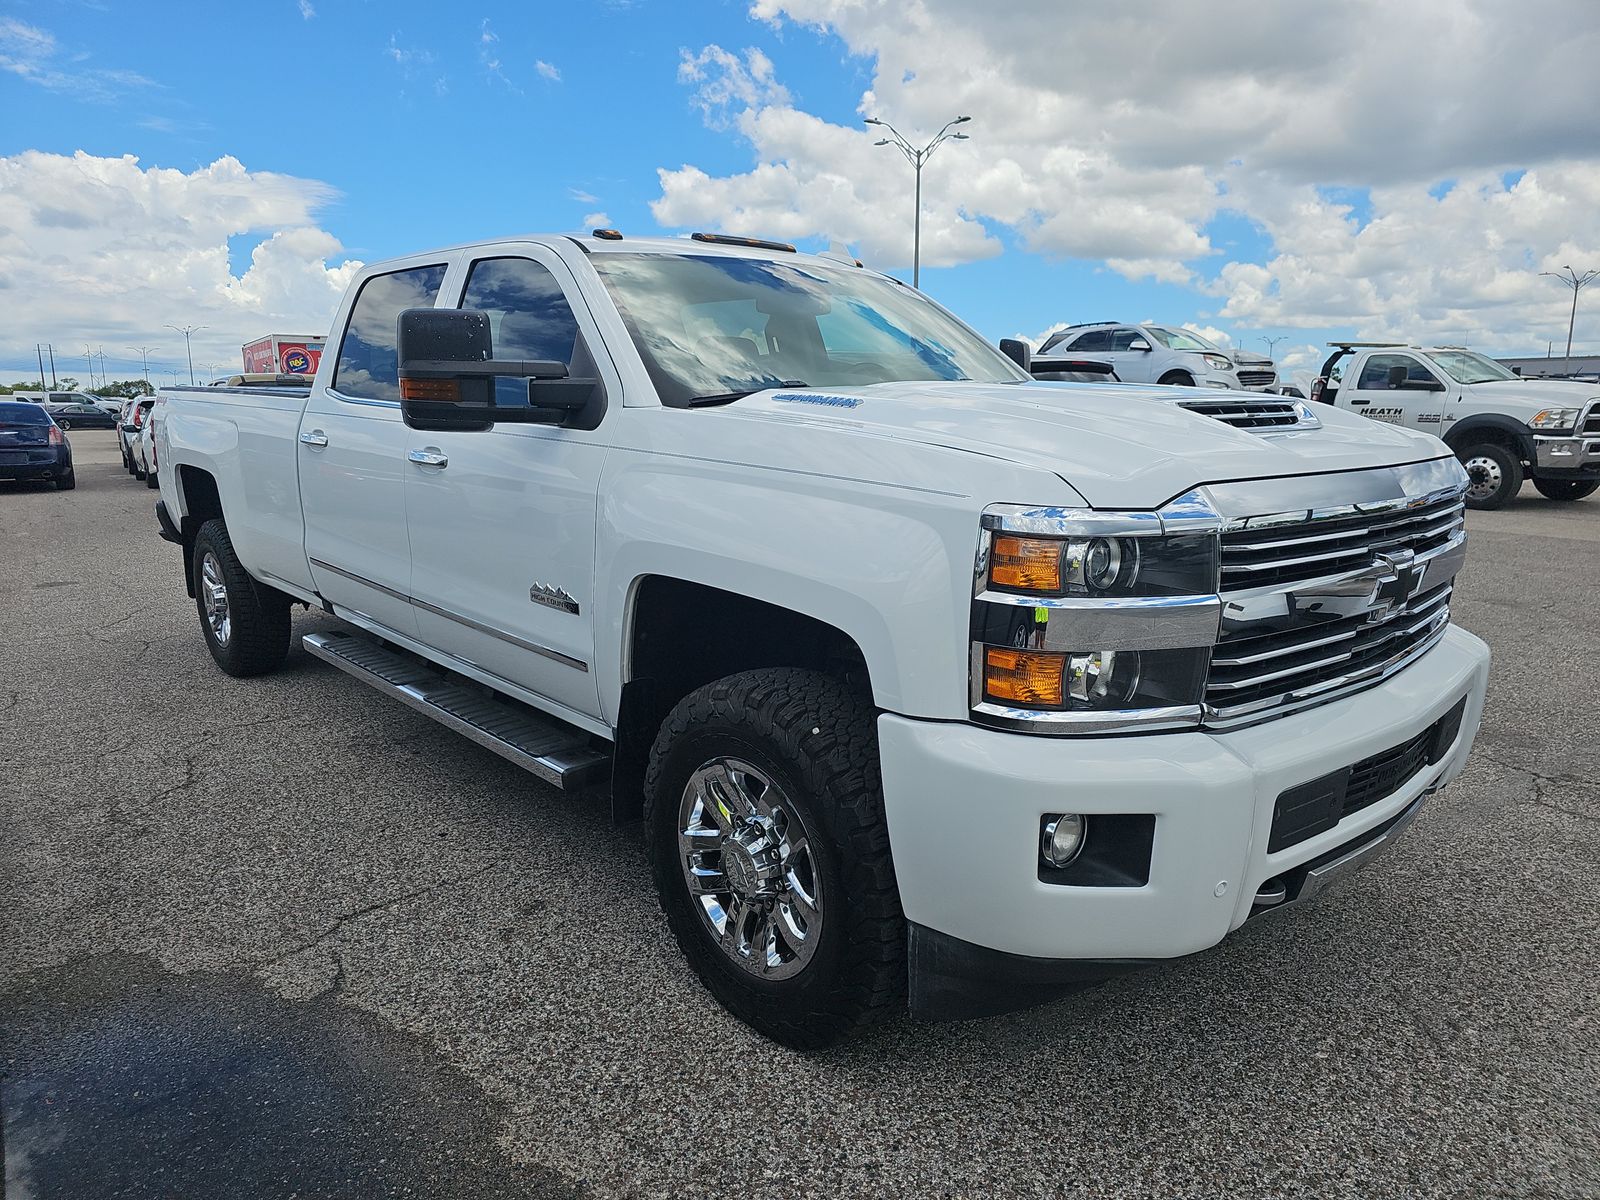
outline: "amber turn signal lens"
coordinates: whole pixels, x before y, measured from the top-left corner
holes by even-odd
[[[452,379],[442,379],[438,380],[407,378],[402,377],[399,382],[402,398],[407,400],[457,402],[461,399],[459,381]]]
[[[1063,678],[1068,656],[1062,654],[988,647],[985,654],[984,685],[985,695],[989,699],[1031,707],[1064,707],[1065,699]]]
[[[1066,543],[1055,539],[1032,538],[1004,535],[994,538],[990,560],[990,581],[995,586],[1018,591],[1055,592],[1062,590],[1062,561]]]

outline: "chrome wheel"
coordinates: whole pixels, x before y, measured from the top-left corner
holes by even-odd
[[[1499,463],[1487,456],[1480,455],[1467,459],[1463,465],[1469,478],[1468,498],[1474,500],[1484,500],[1494,495],[1503,484],[1503,476]]]
[[[227,591],[223,580],[221,564],[215,554],[208,550],[202,559],[201,572],[201,587],[205,618],[214,639],[219,646],[226,646],[230,640],[232,628]]]
[[[678,825],[681,866],[695,908],[722,952],[745,971],[764,979],[784,979],[800,973],[814,956],[823,926],[823,902],[810,834],[803,817],[768,775],[745,761],[717,757],[691,773],[681,800]]]

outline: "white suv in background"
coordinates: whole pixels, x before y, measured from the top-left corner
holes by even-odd
[[[1170,327],[1099,322],[1070,326],[1050,336],[1036,353],[1057,358],[1066,354],[1109,362],[1121,381],[1234,389],[1246,388],[1232,357],[1193,331]],[[1275,381],[1275,372],[1264,384],[1251,379],[1248,386],[1262,387]]]

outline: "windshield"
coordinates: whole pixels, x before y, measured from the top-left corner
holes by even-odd
[[[34,403],[16,402],[0,402],[0,425],[45,425],[51,423],[49,416],[43,408]]]
[[[950,380],[1025,382],[1029,377],[973,332],[910,289],[861,269],[728,256],[604,253],[592,260],[618,309],[664,403],[673,407],[735,398],[754,390],[782,386],[850,387],[885,381]]]
[[[1184,351],[1203,351],[1220,353],[1219,348],[1202,337],[1185,330],[1168,329],[1151,326],[1146,326],[1141,329],[1169,349]]]
[[[1518,376],[1500,364],[1478,353],[1467,351],[1436,351],[1429,355],[1437,365],[1459,383],[1472,384],[1487,382],[1517,380]]]

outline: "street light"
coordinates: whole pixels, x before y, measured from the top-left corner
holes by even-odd
[[[1564,265],[1562,270],[1566,273],[1556,272],[1539,272],[1541,276],[1555,277],[1571,289],[1573,293],[1571,312],[1569,316],[1569,333],[1567,343],[1566,357],[1570,360],[1572,352],[1573,333],[1578,295],[1582,288],[1600,276],[1600,270],[1588,270],[1580,274],[1569,265]]]
[[[192,333],[208,327],[203,325],[180,327],[168,324],[165,327],[181,333],[185,337],[186,345],[186,353],[191,387],[195,384],[192,357],[192,352],[190,348],[190,337]]]
[[[945,140],[967,140],[967,134],[950,131],[956,126],[970,121],[970,116],[963,115],[950,121],[924,146],[919,149],[913,146],[889,123],[876,118],[865,118],[865,124],[888,130],[890,136],[875,142],[875,146],[892,145],[899,149],[913,167],[915,176],[913,287],[920,288],[920,213],[921,171],[934,150]]]
[[[1269,359],[1273,357],[1275,346],[1279,341],[1286,340],[1287,335],[1281,335],[1274,337],[1263,336],[1259,339],[1268,345],[1268,355]]]

